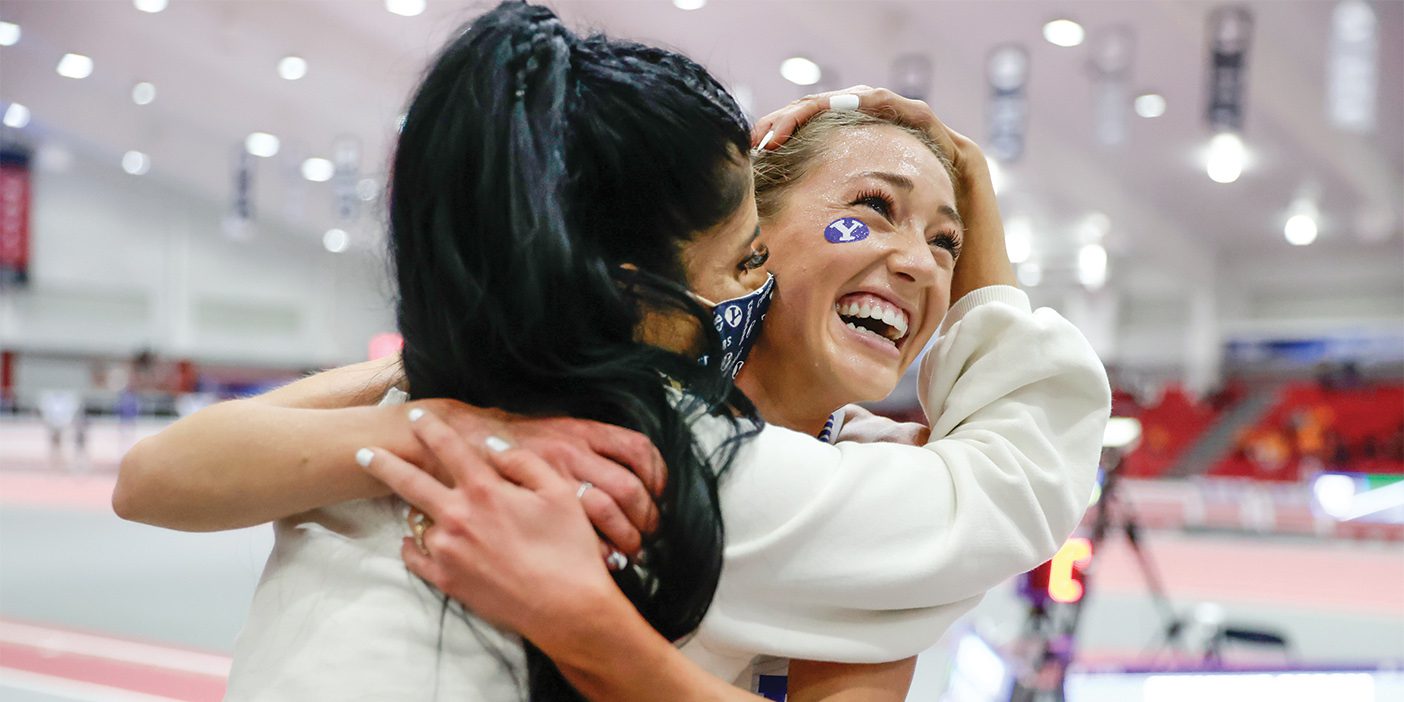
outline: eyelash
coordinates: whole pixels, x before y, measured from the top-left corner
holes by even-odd
[[[858,196],[851,204],[856,205],[863,205],[867,206],[890,220],[895,207],[894,200],[884,192],[875,190],[861,192]]]
[[[895,204],[892,198],[884,192],[876,190],[862,192],[851,204],[867,206],[890,220]],[[940,233],[928,241],[929,245],[947,250],[951,253],[953,258],[958,258],[961,250],[961,243],[954,233]]]
[[[947,250],[951,253],[953,259],[958,259],[961,251],[961,241],[952,233],[945,232],[938,234],[928,241],[929,245]]]
[[[770,253],[767,247],[761,246],[759,250],[753,250],[751,254],[738,265],[738,269],[742,271],[749,271],[754,270],[765,264],[768,260]]]

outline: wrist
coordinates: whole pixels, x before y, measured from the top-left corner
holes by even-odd
[[[587,676],[601,675],[616,670],[621,660],[637,660],[640,654],[649,650],[649,638],[662,639],[643,618],[612,581],[605,581],[601,587],[581,587],[572,591],[572,605],[569,612],[554,612],[537,622],[521,622],[520,633],[550,657],[563,669],[568,668]],[[601,649],[615,652],[610,656],[600,656]]]

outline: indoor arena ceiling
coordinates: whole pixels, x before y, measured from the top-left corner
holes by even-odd
[[[924,54],[934,66],[926,97],[948,123],[979,140],[986,136],[987,58],[999,44],[1022,43],[1029,55],[1027,147],[1020,161],[1006,166],[1001,195],[1007,217],[1024,216],[1035,224],[1034,250],[1051,277],[1072,268],[1090,216],[1104,213],[1110,255],[1151,285],[1159,272],[1174,279],[1207,256],[1289,248],[1281,229],[1294,201],[1306,197],[1320,209],[1321,232],[1314,261],[1345,251],[1399,253],[1404,197],[1404,2],[1374,2],[1380,38],[1377,127],[1368,135],[1350,134],[1328,125],[1325,89],[1332,2],[1246,2],[1254,18],[1243,135],[1250,156],[1242,177],[1231,185],[1212,182],[1204,171],[1208,17],[1219,4],[1199,1],[1055,2],[794,1],[713,0],[700,10],[684,11],[669,0],[558,0],[554,5],[574,27],[606,27],[612,34],[675,46],[706,63],[759,115],[810,90],[782,79],[778,66],[789,56],[810,57],[825,70],[819,88],[891,83],[898,55]],[[485,4],[432,0],[418,17],[391,15],[382,0],[174,0],[160,13],[138,12],[128,0],[0,0],[0,20],[21,25],[22,40],[0,50],[0,100],[30,107],[29,138],[61,153],[40,156],[41,167],[62,168],[64,149],[119,167],[124,152],[137,149],[151,156],[149,177],[224,204],[231,199],[234,157],[251,131],[273,132],[283,144],[278,156],[258,162],[256,200],[262,212],[317,237],[331,216],[332,184],[304,181],[299,168],[308,156],[332,157],[333,139],[348,134],[360,138],[364,170],[381,174],[407,94],[434,48]],[[1116,27],[1130,28],[1133,43],[1127,97],[1150,90],[1164,96],[1168,109],[1155,120],[1131,116],[1125,143],[1105,147],[1095,138],[1096,100],[1091,56],[1098,37]],[[1085,25],[1089,41],[1072,48],[1055,47],[1041,36],[1045,21],[1066,16]],[[96,63],[90,77],[78,81],[58,75],[54,68],[66,51],[88,55]],[[301,80],[281,80],[275,66],[287,54],[305,58],[309,70]],[[130,93],[139,80],[156,85],[155,102],[138,107]]]

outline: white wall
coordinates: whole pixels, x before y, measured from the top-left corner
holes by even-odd
[[[317,367],[364,359],[371,335],[394,329],[384,265],[372,218],[352,234],[363,238],[347,254],[330,254],[321,247],[320,229],[309,225],[293,228],[263,219],[256,234],[248,241],[234,241],[223,233],[221,221],[228,205],[192,199],[177,185],[134,175],[77,156],[63,173],[34,173],[31,233],[31,285],[25,290],[0,292],[0,347],[22,351],[18,385],[25,387],[24,353],[125,355],[148,346],[164,357],[272,366]],[[44,375],[54,381],[65,374],[52,367]]]

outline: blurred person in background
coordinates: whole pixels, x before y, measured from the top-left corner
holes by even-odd
[[[161,518],[141,513],[154,503],[164,502],[187,488],[172,489],[169,480],[197,482],[208,476],[197,470],[184,476],[164,472],[160,466],[179,466],[181,470],[197,468],[193,463],[219,456],[220,467],[228,474],[228,452],[208,453],[212,443],[243,447],[246,459],[240,462],[259,472],[229,476],[231,490],[221,492],[222,484],[196,486],[226,503],[264,494],[262,490],[280,493],[252,508],[259,512],[253,523],[361,496],[356,491],[384,495],[385,486],[345,475],[351,451],[341,447],[349,440],[380,445],[388,450],[374,452],[373,469],[405,467],[394,462],[395,454],[433,468],[446,443],[420,445],[418,436],[444,428],[438,416],[476,440],[471,448],[510,480],[473,484],[482,490],[521,491],[511,480],[532,484],[530,493],[546,498],[554,517],[541,524],[566,531],[543,534],[541,541],[557,547],[579,546],[581,534],[589,534],[591,558],[588,566],[574,558],[565,562],[596,570],[585,573],[589,581],[568,574],[560,584],[576,588],[572,600],[604,605],[599,612],[577,612],[583,627],[598,632],[599,616],[603,611],[616,623],[621,638],[589,647],[596,662],[610,660],[606,654],[635,662],[661,661],[657,675],[611,679],[586,659],[570,655],[579,650],[578,630],[563,640],[529,622],[507,622],[496,611],[490,619],[520,626],[530,641],[548,644],[572,682],[596,699],[656,699],[664,681],[694,693],[742,694],[702,670],[730,679],[758,653],[802,657],[806,652],[833,653],[834,660],[899,660],[931,645],[947,624],[977,601],[982,591],[1016,571],[1038,563],[1060,543],[1085,506],[1086,489],[1089,489],[1107,404],[1105,376],[1080,335],[1057,316],[1030,312],[1019,292],[989,292],[989,284],[1011,282],[988,176],[977,169],[985,163],[971,143],[959,162],[977,168],[960,173],[963,187],[959,198],[934,152],[911,134],[907,151],[928,149],[925,157],[937,164],[928,171],[946,178],[947,199],[960,199],[979,241],[968,243],[971,255],[958,269],[948,226],[929,233],[922,226],[921,248],[931,260],[924,265],[923,281],[913,286],[938,303],[923,307],[919,329],[895,355],[884,351],[882,366],[895,370],[891,383],[913,359],[944,313],[950,289],[976,293],[963,308],[949,316],[945,347],[934,354],[925,381],[929,414],[938,420],[926,449],[899,446],[849,446],[838,450],[805,435],[815,433],[803,425],[804,434],[771,427],[739,450],[746,459],[737,466],[755,466],[722,486],[724,505],[728,495],[748,496],[753,507],[728,512],[729,546],[742,552],[747,539],[760,546],[766,538],[789,529],[831,549],[820,554],[804,548],[804,543],[779,543],[751,558],[729,559],[725,573],[736,585],[728,587],[726,581],[713,608],[710,631],[705,621],[690,647],[701,669],[668,652],[677,653],[648,626],[640,628],[629,623],[642,620],[630,606],[630,620],[595,586],[604,572],[586,519],[587,512],[607,514],[595,523],[614,543],[635,554],[639,536],[618,536],[617,519],[625,511],[613,503],[601,503],[602,491],[580,483],[579,471],[569,479],[547,470],[528,451],[508,451],[502,455],[481,449],[483,438],[490,431],[510,436],[520,446],[532,447],[534,431],[523,424],[503,424],[503,417],[448,402],[427,401],[412,405],[417,410],[433,410],[420,416],[420,423],[409,423],[398,409],[396,415],[360,407],[355,410],[315,410],[316,419],[306,413],[276,411],[280,402],[294,409],[367,404],[396,380],[387,363],[334,372],[300,382],[264,397],[262,402],[218,406],[167,429],[165,435],[139,448],[123,462],[123,482],[114,498],[121,512],[159,523]],[[325,690],[327,685],[353,685],[359,693],[380,682],[345,673],[356,669],[376,678],[394,678],[398,660],[409,671],[431,666],[435,676],[449,675],[482,693],[491,685],[509,685],[521,677],[523,664],[511,653],[512,642],[505,638],[488,641],[481,648],[497,653],[505,664],[487,671],[466,661],[486,661],[481,652],[462,654],[446,640],[443,655],[388,634],[383,627],[371,631],[371,621],[353,621],[370,603],[367,599],[385,594],[384,588],[368,586],[366,562],[344,563],[348,582],[330,582],[325,554],[310,553],[315,548],[328,548],[325,538],[319,540],[308,534],[307,526],[318,523],[374,552],[379,568],[388,536],[396,541],[402,529],[392,507],[377,515],[378,523],[335,524],[335,507],[286,519],[279,526],[279,543],[255,604],[255,617],[239,646],[248,653],[261,634],[281,644],[247,654],[259,656],[258,664],[237,666],[231,695],[249,693],[263,699],[274,692],[270,685],[285,684],[287,690]],[[432,112],[418,120],[412,107],[397,160],[392,226],[401,279],[401,326],[407,340],[405,362],[407,385],[418,397],[438,394],[520,411],[542,408],[523,407],[522,398],[481,398],[481,387],[524,383],[533,388],[521,373],[478,378],[489,370],[476,363],[453,362],[452,355],[474,353],[474,346],[502,338],[510,330],[492,327],[510,320],[512,341],[534,329],[551,329],[557,344],[580,343],[561,329],[561,319],[497,317],[490,306],[477,308],[490,319],[473,335],[462,330],[461,312],[445,318],[445,311],[458,309],[432,281],[432,270],[408,270],[405,244],[415,244],[415,225],[434,222],[435,203],[431,188],[400,188],[425,175],[422,169],[406,166],[418,131],[442,122]],[[682,254],[688,285],[712,300],[749,289],[742,279],[751,279],[761,270],[763,251],[751,251],[738,265],[716,254],[719,237],[700,236]],[[655,494],[662,492],[657,512],[643,510],[643,518],[628,518],[644,535],[645,570],[658,568],[669,548],[665,528],[677,508],[668,503],[675,483],[706,479],[677,470],[670,459],[667,480],[656,472],[647,481]],[[345,597],[342,607],[328,611],[336,623],[321,622],[310,632],[302,626],[293,626],[284,611],[278,621],[258,621],[259,600],[280,604],[318,586],[335,592],[320,594],[321,607]],[[545,42],[558,51],[557,37],[568,47],[572,66],[578,68],[592,59],[587,51],[621,50],[626,46],[577,39],[554,23],[548,12],[526,21],[510,44],[535,44],[533,37],[545,29]],[[654,281],[650,268],[637,262],[638,243],[604,260],[609,283],[628,289]],[[894,240],[898,231],[909,232],[914,219],[897,217],[883,199],[863,196],[846,203],[889,222],[884,226],[875,221],[871,245]],[[620,206],[638,195],[626,191],[613,194],[618,199],[587,199],[604,214],[582,225],[565,207],[562,220],[589,232],[588,227],[622,226],[620,216],[637,216],[640,213]],[[494,23],[481,21],[447,51],[416,100],[416,108],[460,45],[493,30]],[[1031,343],[1050,352],[1042,355],[1047,365],[1026,377],[1009,369],[1016,367],[1013,355],[1027,352]],[[905,544],[906,550],[875,554],[868,540],[880,542],[889,529],[895,545],[899,533],[921,532],[920,543]],[[502,242],[439,239],[437,252],[453,261],[476,246],[501,244]],[[546,686],[555,684],[549,670],[529,666],[533,697],[568,693]],[[813,577],[775,583],[775,559],[781,555]],[[872,270],[909,284],[918,283],[915,275],[889,270],[890,260],[911,253],[907,243]],[[306,671],[284,656],[295,647],[335,666]],[[1058,410],[1057,427],[1043,426],[1023,408],[1029,401]],[[666,331],[666,339],[686,339],[688,330],[666,319],[653,318],[666,326],[651,326],[646,314],[644,335]],[[191,511],[207,509],[208,503],[154,504],[156,508],[185,513],[163,517],[175,522],[189,518]],[[427,546],[430,553],[448,530],[437,527],[418,532],[419,542],[405,548]],[[745,207],[722,223],[744,234],[754,227]],[[621,159],[636,186],[658,184],[644,176],[636,160]],[[395,650],[365,661],[369,639],[387,640]],[[467,375],[456,386],[444,388],[427,369]],[[628,48],[640,52],[657,51],[651,58],[674,56],[662,68],[676,70],[695,66],[664,51]],[[900,515],[891,503],[912,491],[930,496],[919,504],[900,505]],[[462,464],[438,465],[438,478],[465,478]],[[316,584],[298,579],[294,559],[308,560],[302,567],[316,570]],[[581,389],[571,377],[555,381],[551,389],[559,394]],[[715,439],[717,419],[697,421],[697,432]],[[546,424],[550,431],[570,436],[580,426],[560,423]],[[522,292],[521,282],[499,280],[502,295]],[[842,575],[845,587],[836,592],[818,576]],[[558,55],[545,57],[550,80],[558,80]],[[983,532],[995,543],[975,544],[958,536]],[[921,217],[931,216],[931,222],[945,215],[939,208],[915,207]],[[477,160],[441,165],[473,182],[463,167]],[[666,374],[680,381],[696,372],[669,366]],[[709,78],[700,85],[716,92],[713,99],[732,103]],[[799,107],[796,124],[815,111],[816,100]],[[851,384],[833,395],[851,394],[865,380],[841,379]],[[703,198],[703,180],[689,183],[692,198]],[[631,646],[648,646],[653,655],[631,658]],[[932,117],[933,132],[945,134],[953,152],[955,141]],[[321,648],[308,637],[335,639],[336,646]],[[639,64],[630,80],[648,80],[649,72]],[[1021,476],[1012,487],[1001,476],[1001,469]],[[540,583],[521,589],[520,595],[536,598]],[[824,311],[837,317],[836,298],[824,302]],[[348,421],[359,421],[366,431],[347,433]],[[980,564],[949,567],[957,556]],[[532,82],[516,90],[517,97],[533,94]],[[467,227],[467,231],[511,231],[511,228]],[[441,521],[450,515],[417,503]],[[504,511],[500,516],[505,527],[518,512]],[[991,436],[982,419],[1003,428]],[[473,286],[476,295],[490,294],[490,286]],[[434,345],[433,338],[457,340],[457,343]],[[590,173],[606,182],[612,171]],[[488,631],[470,619],[475,635]],[[754,508],[757,499],[771,503],[768,509]],[[415,259],[415,264],[432,269],[434,262]],[[615,576],[627,582],[632,566]],[[630,146],[627,141],[610,145],[615,151]],[[279,470],[281,475],[264,483],[259,480]],[[230,525],[204,523],[195,528],[216,528]],[[827,543],[830,537],[847,534],[851,538]],[[402,573],[398,587],[412,589]],[[536,133],[553,138],[560,132],[543,130]],[[417,222],[409,213],[420,212],[427,219]],[[143,494],[142,483],[160,486]],[[606,576],[607,591],[620,596]],[[251,421],[231,427],[233,417]],[[726,161],[723,149],[716,150],[719,163]],[[415,322],[431,322],[439,327],[415,326]],[[232,519],[227,508],[216,519]],[[739,605],[728,612],[730,596]],[[646,528],[659,520],[659,532]],[[646,204],[656,209],[667,199]],[[947,235],[933,242],[927,234]],[[753,362],[747,373],[761,373]],[[870,383],[863,392],[872,392],[878,383]],[[402,678],[397,690],[408,693]],[[804,675],[797,672],[796,682],[803,685]],[[445,358],[416,354],[445,353]],[[854,422],[854,430],[872,422]],[[873,570],[874,557],[884,566]],[[641,228],[635,237],[655,230]],[[469,481],[454,481],[463,490]],[[959,493],[961,510],[953,509]],[[635,460],[632,465],[645,466],[649,462]],[[520,346],[518,352],[539,350]],[[821,419],[833,410],[829,403]],[[490,514],[476,508],[470,514]],[[911,675],[908,666],[899,678]]]

